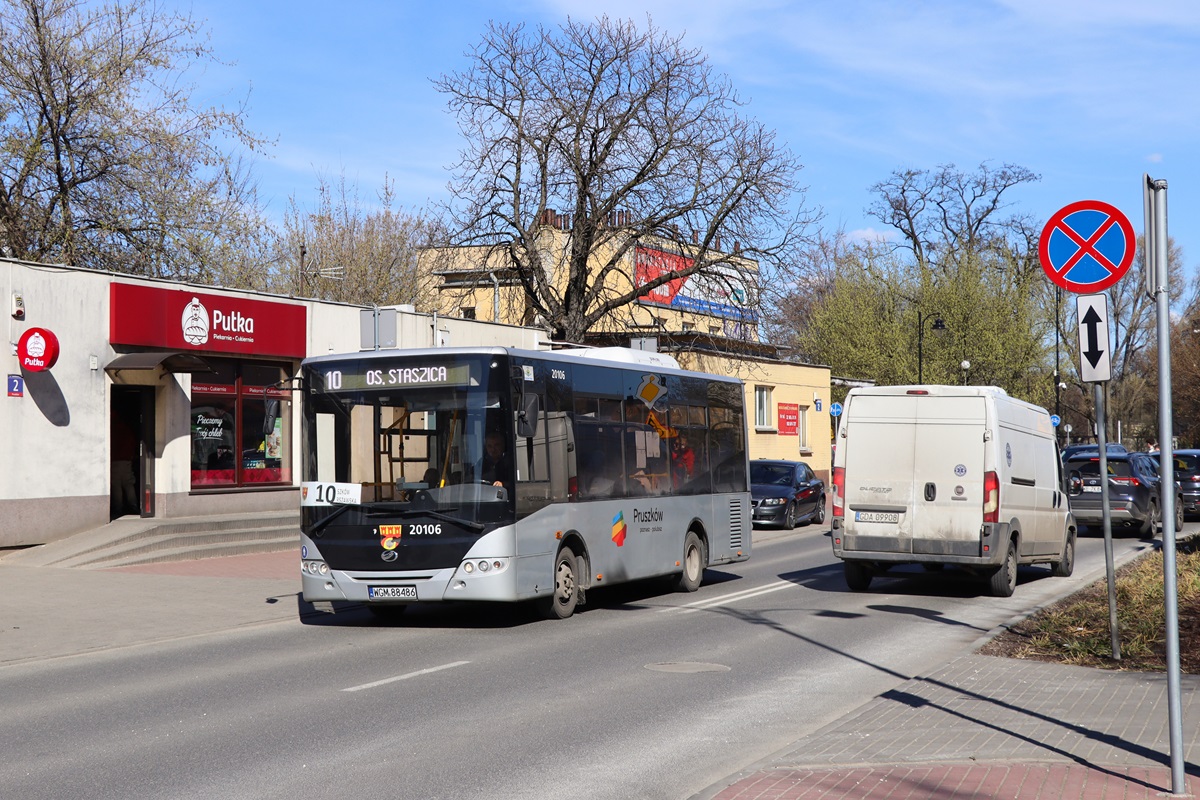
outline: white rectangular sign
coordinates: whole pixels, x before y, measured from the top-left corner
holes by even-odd
[[[1111,380],[1111,356],[1108,323],[1108,308],[1107,295],[1103,294],[1077,295],[1077,314],[1079,338],[1080,366],[1080,375],[1083,382],[1105,382]]]
[[[352,483],[302,482],[301,487],[301,506],[361,505],[362,484]]]

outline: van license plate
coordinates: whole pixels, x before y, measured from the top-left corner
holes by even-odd
[[[899,523],[899,512],[872,512],[858,511],[854,513],[856,521],[861,522],[884,523]]]
[[[417,592],[414,585],[402,585],[400,586],[372,586],[368,587],[368,596],[372,599],[388,599],[417,600]]]

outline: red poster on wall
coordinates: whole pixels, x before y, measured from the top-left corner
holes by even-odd
[[[110,343],[115,344],[170,348],[188,351],[220,352],[301,358],[306,355],[306,306],[198,292],[190,288],[167,289],[126,283],[111,283],[110,288]]]
[[[778,421],[777,430],[779,435],[798,435],[798,430],[799,408],[798,404],[781,403],[777,404]]]

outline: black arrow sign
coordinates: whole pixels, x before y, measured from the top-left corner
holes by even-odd
[[[1104,354],[1103,350],[1099,349],[1098,340],[1098,328],[1101,318],[1093,306],[1089,306],[1082,321],[1087,330],[1087,348],[1083,353],[1093,368],[1097,366]]]

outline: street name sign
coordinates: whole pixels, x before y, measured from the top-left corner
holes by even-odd
[[[1080,360],[1080,376],[1082,381],[1093,383],[1110,381],[1111,377],[1111,356],[1109,340],[1107,295],[1103,294],[1077,296],[1077,302]]]
[[[1085,200],[1069,204],[1052,215],[1042,232],[1039,244],[1039,255],[1043,269],[1051,281],[1068,291],[1080,294],[1100,292],[1115,284],[1127,272],[1133,261],[1136,250],[1136,237],[1131,223],[1123,213],[1110,204],[1094,200]]]

